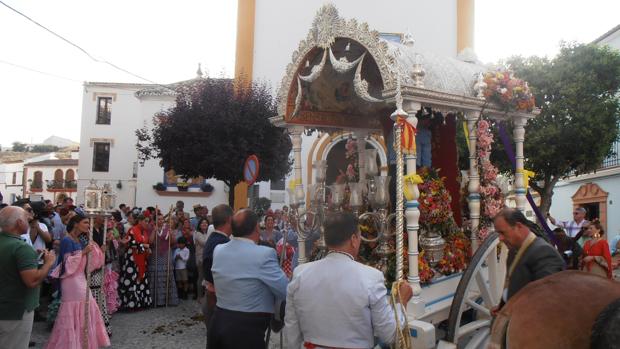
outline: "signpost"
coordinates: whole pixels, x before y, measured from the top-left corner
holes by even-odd
[[[244,179],[248,186],[250,186],[255,183],[258,177],[259,173],[259,161],[256,155],[251,155],[246,159],[243,170],[243,175]]]

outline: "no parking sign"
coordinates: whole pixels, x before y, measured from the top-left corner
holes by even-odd
[[[259,173],[259,161],[256,155],[250,155],[246,160],[244,165],[243,172],[244,179],[248,186],[252,185],[258,177]]]

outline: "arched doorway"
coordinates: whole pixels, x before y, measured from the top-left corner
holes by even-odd
[[[608,192],[604,191],[597,183],[587,183],[580,186],[576,192],[572,197],[574,207],[584,207],[587,211],[586,219],[591,220],[595,218],[599,219],[603,227],[607,230],[607,206]]]

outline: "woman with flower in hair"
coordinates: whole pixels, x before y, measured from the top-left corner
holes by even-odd
[[[136,219],[135,224],[128,232],[126,237],[127,243],[127,249],[123,261],[121,272],[119,288],[119,293],[122,309],[131,310],[136,310],[151,306],[152,300],[150,293],[149,281],[147,275],[147,257],[150,250],[150,246],[148,242],[148,230],[149,218],[139,215]]]
[[[599,220],[591,222],[585,233],[591,238],[585,242],[583,249],[582,270],[605,277],[612,279],[612,265],[610,249],[607,240],[602,237],[605,232]]]
[[[52,277],[60,279],[61,303],[51,335],[45,348],[50,349],[60,348],[65,349],[82,349],[86,340],[89,349],[109,346],[110,342],[102,316],[96,301],[88,287],[85,272],[86,268],[92,272],[102,267],[104,262],[104,255],[98,245],[91,241],[84,247],[79,238],[81,234],[87,234],[90,228],[89,219],[81,215],[74,215],[67,224],[68,234],[61,240],[59,259],[60,263],[51,274]],[[86,318],[86,309],[88,309],[88,317]]]

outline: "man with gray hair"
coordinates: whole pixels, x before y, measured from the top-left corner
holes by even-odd
[[[584,207],[577,207],[573,209],[573,221],[556,221],[556,219],[550,215],[547,216],[552,224],[565,229],[570,238],[575,238],[582,229],[588,227],[589,223],[590,222],[585,219],[587,211]],[[579,243],[582,247],[585,241],[583,239],[579,239]]]
[[[26,232],[29,226],[27,212],[19,207],[12,206],[4,208],[0,212],[0,264],[0,315],[0,348],[28,348],[34,316],[34,311],[39,301],[39,286],[46,277],[56,258],[55,252],[51,251],[41,252],[44,263],[41,269],[38,269],[37,255],[34,249],[21,239],[20,235]]]

